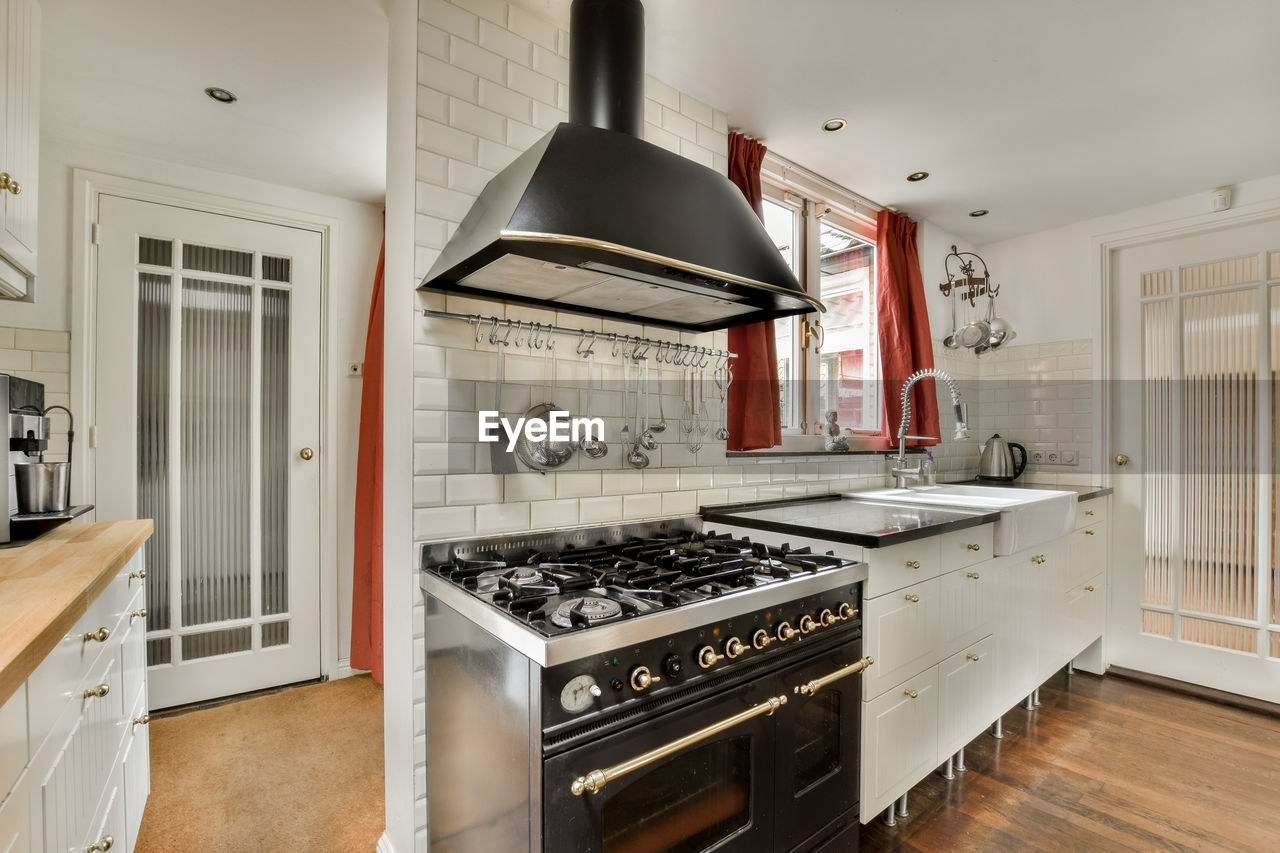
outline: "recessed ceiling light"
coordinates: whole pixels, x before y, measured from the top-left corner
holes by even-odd
[[[907,177],[908,182],[919,182],[929,177],[929,173],[925,171],[919,171],[911,173]]]
[[[207,96],[218,102],[226,104],[230,104],[237,101],[237,96],[228,90],[220,87],[207,87],[204,91]]]
[[[833,133],[844,129],[847,125],[847,121],[842,118],[832,118],[825,121],[821,126],[823,132]]]
[[[971,217],[981,217],[987,215],[990,211],[986,209],[978,209],[971,211],[968,215]]]

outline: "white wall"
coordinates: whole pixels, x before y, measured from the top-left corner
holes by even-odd
[[[341,376],[344,361],[362,361],[370,291],[382,233],[381,211],[378,207],[188,166],[106,150],[84,142],[44,139],[41,144],[39,247],[39,277],[34,304],[0,302],[1,325],[65,331],[70,329],[70,294],[72,243],[72,169],[80,168],[324,216],[337,220],[329,288],[330,340],[328,363],[331,369],[329,397],[335,418],[331,449],[337,460],[336,514],[323,528],[336,524],[336,556],[338,572],[338,659],[349,659],[351,606],[352,525],[355,485],[355,446],[359,418],[360,380]],[[72,384],[82,381],[72,365]]]

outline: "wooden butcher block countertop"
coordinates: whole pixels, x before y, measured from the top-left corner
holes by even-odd
[[[23,546],[0,548],[0,706],[22,685],[154,531],[154,523],[149,519],[89,524],[66,524]]]

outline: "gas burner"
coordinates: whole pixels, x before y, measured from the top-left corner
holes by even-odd
[[[575,627],[588,627],[622,617],[622,608],[620,604],[608,599],[588,596],[568,600],[560,604],[550,618],[551,623],[564,628]]]
[[[509,581],[516,584],[537,584],[542,582],[544,578],[542,572],[535,568],[529,567],[515,569],[506,576]]]

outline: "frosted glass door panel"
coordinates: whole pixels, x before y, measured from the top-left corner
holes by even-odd
[[[157,531],[147,545],[147,647],[153,707],[158,708],[318,677],[320,673],[319,624],[319,443],[321,235],[317,232],[105,196],[101,202],[99,327],[113,330],[110,343],[100,336],[97,355],[101,374],[128,370],[135,392],[99,402],[100,452],[94,457],[101,518],[150,517]],[[101,453],[121,440],[128,441],[130,453]],[[136,348],[119,345],[125,330],[135,335]]]

